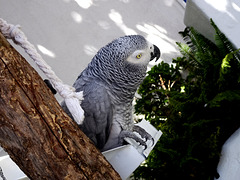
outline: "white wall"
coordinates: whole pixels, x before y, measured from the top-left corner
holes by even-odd
[[[178,50],[175,44],[176,41],[182,41],[178,32],[184,29],[185,25],[183,23],[184,10],[182,6],[174,0],[117,0],[113,1],[107,0],[17,0],[0,0],[0,18],[4,19],[9,23],[16,24],[20,24],[28,39],[36,46],[43,57],[61,79],[67,84],[72,85],[75,80],[80,73],[87,65],[99,48],[116,38],[128,34],[139,34],[143,35],[158,46],[162,52],[162,60],[170,62],[172,58],[179,55]]]
[[[220,178],[217,180],[239,180],[240,178],[240,129],[238,129],[225,143],[222,148],[221,157],[220,161],[218,165],[218,169],[217,169],[220,175]]]
[[[208,38],[213,40],[215,31],[214,30],[211,26],[209,22],[209,21],[211,17],[218,27],[228,38],[237,48],[240,48],[240,38],[239,34],[240,28],[240,1],[238,0],[217,0],[219,1],[213,0],[188,0],[186,9],[186,13],[184,19],[185,24],[188,26],[192,26],[198,30],[199,32],[203,34]]]

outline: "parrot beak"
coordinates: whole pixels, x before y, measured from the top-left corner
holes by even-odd
[[[161,54],[159,49],[156,45],[152,45],[154,46],[154,52],[151,53],[151,57],[150,61],[154,59],[155,58],[156,58],[155,62],[159,59]]]

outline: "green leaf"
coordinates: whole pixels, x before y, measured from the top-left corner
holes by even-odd
[[[231,68],[230,62],[234,57],[234,55],[238,53],[240,49],[238,49],[234,51],[227,54],[222,61],[221,68],[221,70],[220,70],[222,74],[226,74],[229,68]]]
[[[193,28],[187,28],[181,33],[186,43],[177,43],[177,44],[183,56],[173,59],[173,65],[162,62],[151,69],[148,73],[146,78],[139,88],[138,92],[141,98],[137,99],[135,108],[137,113],[145,116],[156,128],[160,128],[163,133],[159,141],[146,160],[144,166],[140,166],[134,173],[135,179],[160,179],[190,179],[194,180],[203,179],[214,179],[216,168],[218,163],[221,150],[223,144],[230,135],[240,127],[240,121],[236,118],[239,114],[240,104],[240,74],[239,51],[234,49],[230,42],[211,19],[211,23],[216,31],[215,44],[208,40]],[[174,82],[173,86],[168,85]],[[186,74],[182,78],[181,74]],[[164,83],[166,88],[162,88]]]
[[[208,103],[209,107],[220,107],[222,102],[223,104],[224,102],[225,101],[229,101],[227,102],[236,101],[240,101],[240,90],[227,90],[229,91],[222,92],[218,94]]]

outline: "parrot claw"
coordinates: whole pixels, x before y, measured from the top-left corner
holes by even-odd
[[[124,141],[124,138],[129,138],[134,140],[142,146],[144,147],[144,150],[148,148],[147,147],[146,141],[145,141],[132,132],[130,131],[124,130],[120,133],[119,138],[119,140],[122,145]]]
[[[147,142],[148,140],[152,141],[152,145],[151,146],[155,145],[154,144],[154,138],[147,132],[142,128],[140,126],[134,125],[132,129],[132,131],[123,130],[120,134],[119,136],[120,140],[120,143],[123,144],[124,140],[124,138],[128,138],[132,139],[138,143],[140,143],[138,144],[144,147],[144,150],[146,150],[148,146],[147,147]],[[138,133],[141,137],[137,136],[134,132]]]
[[[145,139],[145,142],[149,141],[148,140],[152,141],[152,147],[154,144],[154,138],[147,132],[142,128],[140,126],[134,125],[133,127],[133,131],[138,133],[141,137]]]

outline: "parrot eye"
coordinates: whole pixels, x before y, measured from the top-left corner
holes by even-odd
[[[139,59],[142,57],[142,54],[140,53],[136,55],[136,58]]]

